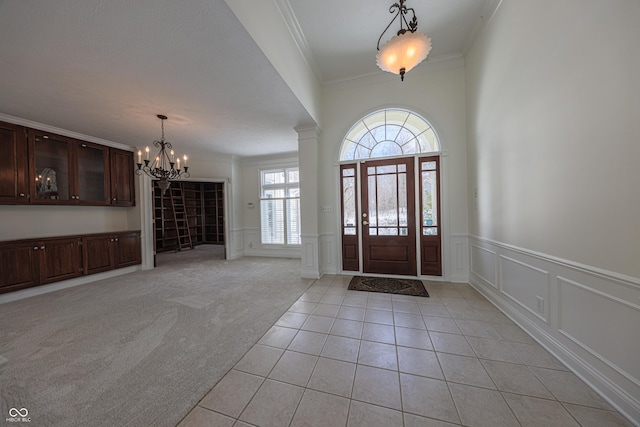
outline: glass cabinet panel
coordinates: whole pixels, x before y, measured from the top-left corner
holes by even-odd
[[[79,143],[77,146],[78,182],[78,200],[81,202],[97,202],[106,203],[107,199],[107,189],[105,184],[105,180],[107,152],[108,147],[96,146],[85,143]]]
[[[33,136],[34,150],[35,176],[31,176],[35,181],[35,198],[38,200],[70,200],[70,154],[69,156],[70,145],[67,139],[56,136],[37,133]]]

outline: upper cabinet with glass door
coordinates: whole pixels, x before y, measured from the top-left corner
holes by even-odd
[[[31,190],[31,203],[41,203],[68,204],[70,200],[75,200],[76,193],[75,170],[71,170],[74,163],[74,144],[70,138],[30,129],[29,134]]]
[[[77,186],[76,201],[81,204],[100,205],[110,205],[110,183],[109,148],[101,145],[80,141],[76,141],[77,177]]]
[[[70,138],[36,130],[30,129],[29,136],[31,183],[31,203],[44,204],[65,204],[110,205],[109,158],[109,147],[77,140]]]

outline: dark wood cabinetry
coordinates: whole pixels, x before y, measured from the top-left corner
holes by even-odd
[[[57,239],[45,240],[38,242],[40,246],[39,252],[40,256],[40,279],[39,284],[45,284],[81,276],[82,274],[82,263],[81,238],[66,238],[64,239]]]
[[[81,141],[76,143],[77,173],[78,178],[77,183],[77,195],[76,202],[86,205],[107,205],[112,204],[110,199],[113,168],[110,168],[110,153],[113,149],[96,144]]]
[[[136,265],[141,263],[141,247],[140,232],[129,232],[127,233],[121,233],[115,236],[115,245],[114,249],[115,253],[114,257],[115,261],[114,268],[122,268],[127,266]]]
[[[12,244],[0,245],[0,292],[13,290],[35,286],[39,284],[40,280],[40,252],[39,254],[40,246],[37,242],[17,242]]]
[[[31,287],[129,266],[141,264],[141,243],[139,230],[122,232],[23,240],[8,242],[0,242],[0,293]]]
[[[128,232],[126,233],[86,236],[82,238],[84,274],[92,274],[133,265],[141,264],[141,245],[139,232]]]
[[[68,204],[72,200],[75,204],[77,189],[77,178],[72,167],[74,163],[73,150],[73,141],[69,138],[31,129],[28,131],[29,137],[29,144],[30,160],[29,169],[31,173],[30,187],[31,203],[46,204]]]
[[[173,182],[171,186],[181,191],[167,191],[164,195],[154,180],[153,187],[155,247],[157,253],[178,249],[180,234],[185,231],[180,230],[182,217],[186,217],[186,222],[193,245],[208,244],[224,244],[224,184],[220,182],[195,182],[191,181]],[[175,196],[182,198],[178,204],[172,202],[171,198]],[[183,207],[185,212],[176,212]]]
[[[0,122],[0,161],[0,203],[16,204],[29,202],[27,196],[29,192],[28,183],[28,147],[25,128],[21,126]]]
[[[224,195],[222,183],[203,183],[203,193],[202,198],[203,202],[204,228],[205,241],[209,243],[224,243]]]
[[[0,122],[0,149],[3,155],[0,159],[0,204],[27,204],[84,205],[109,206],[133,206],[135,202],[134,175],[134,161],[132,152],[118,149],[7,123]]]
[[[111,204],[117,206],[133,206],[135,202],[134,177],[134,161],[132,152],[111,148],[110,153],[111,179]]]

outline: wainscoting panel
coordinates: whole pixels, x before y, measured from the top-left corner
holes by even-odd
[[[449,240],[449,260],[445,255],[443,260],[444,264],[444,270],[446,276],[448,273],[448,280],[454,282],[467,283],[469,276],[469,241],[467,235],[455,234],[451,234]]]
[[[243,238],[239,241],[243,242],[244,248],[244,256],[278,257],[285,258],[301,258],[301,247],[294,247],[294,248],[275,245],[262,245],[260,242],[260,229],[254,228],[246,228],[242,230],[243,232]]]
[[[470,283],[489,300],[594,389],[606,400],[635,424],[640,425],[640,278],[630,277],[487,239],[469,236],[471,262]]]
[[[325,233],[320,235],[320,258],[321,274],[338,274],[341,268],[339,257],[338,259],[339,253],[335,250],[338,246],[337,240],[337,236],[334,234]]]
[[[502,292],[514,302],[519,305],[544,322],[548,322],[546,303],[549,299],[550,288],[549,273],[546,271],[512,258],[500,254],[499,258],[500,288]]]
[[[228,259],[236,259],[242,257],[244,254],[244,234],[242,229],[231,229],[229,235],[229,239],[227,244],[229,249]]]
[[[301,276],[304,278],[316,279],[320,277],[319,244],[319,235],[301,235],[302,249],[302,265]]]
[[[640,387],[640,341],[640,328],[640,306],[609,295],[563,277],[558,277],[558,284],[559,289],[558,308],[559,319],[558,323],[559,331],[565,336],[583,349],[589,352],[620,374],[627,377]]]
[[[471,273],[475,274],[477,278],[482,280],[486,284],[496,288],[498,288],[496,270],[497,261],[496,252],[479,245],[478,243],[471,243],[470,247]]]

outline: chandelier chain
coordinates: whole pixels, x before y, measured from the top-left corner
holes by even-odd
[[[415,14],[415,10],[413,8],[409,8],[404,5],[406,0],[400,0],[400,2],[392,4],[389,9],[389,13],[395,13],[395,15],[379,37],[377,45],[377,50],[380,50],[380,43],[382,38],[387,31],[396,20],[400,16],[400,29],[397,33],[398,36],[405,33],[407,31],[414,33],[417,29],[417,18]],[[406,15],[411,11],[412,17],[410,21],[407,21]],[[404,30],[403,23],[408,27]]]

